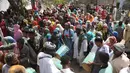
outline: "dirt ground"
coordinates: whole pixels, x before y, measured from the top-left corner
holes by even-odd
[[[90,73],[86,71],[85,70],[80,68],[78,64],[74,61],[72,61],[71,64],[71,66],[75,73]]]

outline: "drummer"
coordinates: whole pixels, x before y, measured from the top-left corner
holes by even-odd
[[[73,58],[75,58],[78,62],[80,65],[80,67],[82,63],[84,58],[85,58],[86,55],[88,50],[87,51],[88,43],[87,38],[86,37],[82,30],[82,26],[78,25],[77,24],[76,30],[76,34],[77,36],[74,42],[74,53]]]
[[[52,57],[54,57],[56,45],[50,42],[45,42],[44,46],[44,50],[43,48],[42,50],[38,55],[37,60],[37,64],[39,68],[40,72],[41,73],[59,73],[59,71],[54,64],[52,60]]]
[[[95,55],[94,63],[98,63],[102,63],[99,57],[99,52],[103,52],[109,54],[109,47],[108,46],[103,44],[103,39],[100,37],[96,37],[95,40],[95,44],[96,44],[98,48],[96,52],[96,57]],[[93,64],[93,63],[90,63],[90,65],[92,65],[92,69],[91,73],[98,73],[100,69],[100,67],[98,67],[98,66]]]
[[[120,43],[116,43],[115,45],[114,43],[114,56],[112,61],[111,62],[111,63],[113,67],[113,73],[119,73],[119,71],[123,68],[128,67],[130,64],[130,62],[126,54],[125,54],[123,49],[126,47],[124,45]]]

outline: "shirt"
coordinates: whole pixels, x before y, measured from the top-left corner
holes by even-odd
[[[115,59],[111,61],[111,65],[113,66],[113,73],[119,73],[119,72],[121,69],[129,66],[130,62],[126,55],[124,54],[123,53],[120,57],[116,58]]]
[[[2,73],[8,73],[8,71],[10,67],[9,65],[5,64],[4,64],[2,68]]]
[[[110,56],[109,47],[110,46],[104,45],[100,48],[100,50],[98,51],[108,53]]]
[[[69,69],[71,68],[65,68],[67,69],[63,69],[62,68],[61,73],[75,73]]]
[[[99,52],[104,52],[109,54],[110,55],[109,51],[109,47],[107,45],[103,45],[102,47],[97,49],[96,54],[94,61],[94,63],[102,63],[99,56]],[[99,73],[100,69],[101,69],[100,66],[94,65],[92,65],[92,69],[91,73]]]
[[[126,67],[126,68],[121,69],[119,73],[130,73],[130,67]]]
[[[39,67],[40,73],[59,73],[60,72],[56,67],[53,62],[52,58],[53,57],[48,54],[43,53],[45,52],[40,52],[38,55],[37,60],[37,64]]]

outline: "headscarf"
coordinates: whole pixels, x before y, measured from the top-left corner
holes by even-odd
[[[113,33],[113,37],[114,35],[117,39],[118,35],[118,32],[117,31],[113,31],[112,35]]]
[[[93,32],[89,31],[87,33],[87,39],[89,43],[95,36]]]
[[[15,24],[14,27],[14,39],[17,40],[21,38],[22,36],[23,35],[21,29],[20,31],[20,26],[17,24]]]
[[[117,44],[117,40],[115,36],[112,36],[108,37],[108,38],[105,43],[111,48],[109,49],[114,49],[114,46],[113,46],[116,42]]]

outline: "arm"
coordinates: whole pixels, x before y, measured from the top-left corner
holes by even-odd
[[[5,45],[0,46],[0,50],[11,50],[15,47],[16,43],[11,43],[13,44]]]

